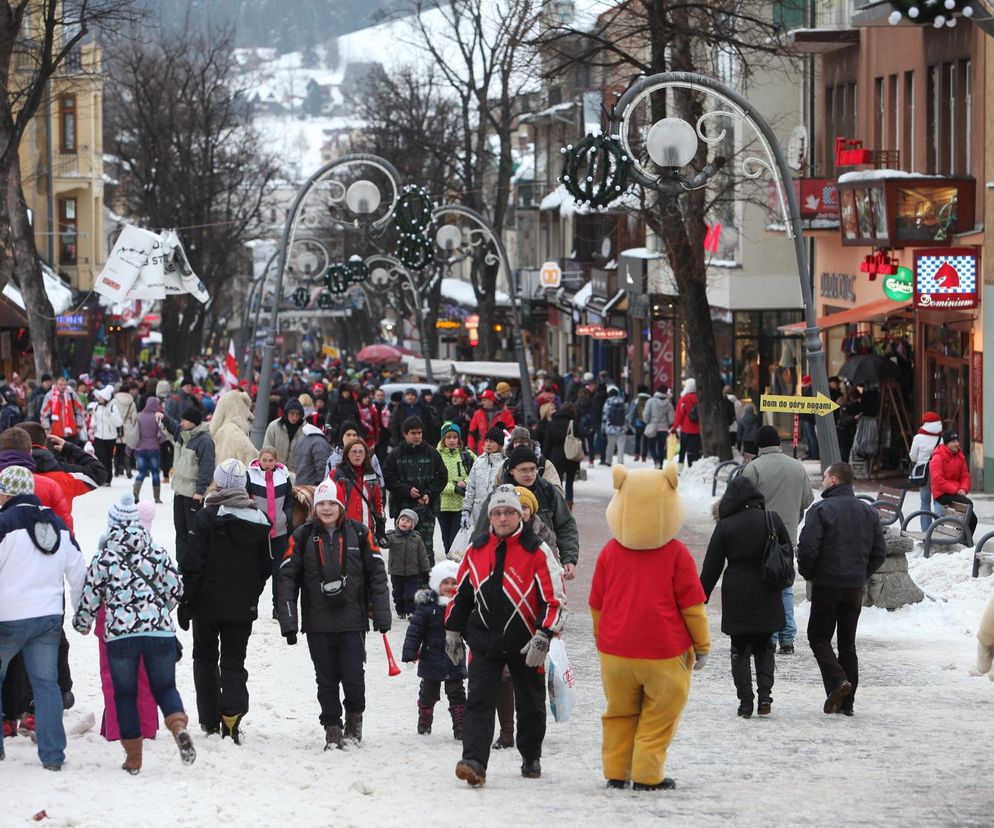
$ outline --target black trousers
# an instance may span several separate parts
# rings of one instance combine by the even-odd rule
[[[315,671],[318,701],[321,709],[319,720],[322,726],[335,725],[342,727],[343,705],[339,689],[344,690],[344,709],[346,713],[362,713],[365,709],[365,684],[364,675],[365,647],[364,634],[360,632],[326,633],[310,631],[306,636],[309,651]]]
[[[971,504],[974,502],[966,496],[955,494],[943,495],[936,499],[936,502],[944,506],[947,506],[954,502],[966,504]],[[969,524],[969,529],[972,536],[975,532],[978,521],[975,512],[971,512]]]
[[[9,662],[2,686],[2,707],[4,720],[15,720],[27,713],[31,712],[33,705],[33,694],[27,671],[24,664],[22,653],[18,653]]]
[[[750,658],[755,662],[756,683],[760,703],[772,701],[771,693],[774,681],[775,664],[774,645],[771,640],[776,631],[747,635],[732,635],[730,652],[732,674],[739,700],[751,702],[753,698],[752,672]]]
[[[169,440],[160,443],[159,451],[160,455],[160,468],[163,474],[168,476],[172,470],[174,459],[174,446]]]
[[[514,690],[517,719],[517,746],[524,762],[540,759],[546,729],[545,676],[536,669],[527,667],[523,656],[518,654],[501,657],[490,657],[475,653],[469,663],[469,687],[464,722],[463,759],[474,760],[487,767],[494,735],[496,710],[504,665],[509,669]]]
[[[418,699],[419,705],[432,708],[440,699],[443,682],[430,679],[422,679]],[[450,710],[466,704],[466,693],[463,679],[449,679],[444,681],[444,687]]]
[[[438,521],[441,531],[444,554],[448,555],[452,543],[460,529],[461,521],[461,511],[449,512],[439,512]]]
[[[846,704],[850,706],[858,684],[858,661],[856,649],[856,633],[863,600],[863,588],[835,588],[813,584],[811,595],[811,607],[807,631],[809,643],[821,671],[826,694],[830,694],[844,681],[848,680],[853,687],[853,695],[848,698]],[[837,629],[838,654],[832,649],[832,638]]]
[[[178,495],[174,495],[173,504],[174,525],[176,534],[175,550],[177,563],[181,570],[183,565],[186,539],[188,534],[193,528],[193,520],[196,513],[202,506],[202,502],[197,502],[191,497]]]
[[[116,439],[93,439],[95,453],[107,472],[108,478],[108,483],[114,477],[113,462],[113,457],[116,443]]]
[[[204,728],[213,729],[219,728],[221,715],[233,716],[246,713],[249,708],[249,695],[247,687],[248,673],[244,666],[248,642],[252,629],[252,622],[228,622],[194,617],[192,624],[193,638],[193,667],[199,722]]]
[[[116,442],[114,450],[114,474],[118,476],[126,474],[130,477],[132,465],[132,458],[127,455],[127,445],[123,442]]]

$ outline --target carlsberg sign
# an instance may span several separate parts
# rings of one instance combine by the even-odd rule
[[[913,285],[913,273],[909,268],[903,267],[899,267],[895,275],[886,276],[883,281],[883,290],[888,299],[899,302],[905,302],[912,299],[914,290]]]

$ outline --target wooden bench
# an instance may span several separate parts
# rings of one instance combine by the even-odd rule
[[[989,532],[980,538],[976,545],[974,552],[972,575],[975,578],[979,577],[981,568],[985,569],[985,575],[991,575],[994,570],[994,550],[985,551],[984,547],[990,540],[994,539],[994,532]]]
[[[903,520],[903,506],[908,490],[894,487],[882,486],[877,493],[875,498],[869,495],[858,495],[858,498],[864,500],[877,509],[882,524],[886,526]]]
[[[911,521],[922,515],[928,515],[934,519],[922,537],[924,547],[923,554],[925,558],[930,557],[933,546],[973,546],[974,542],[969,527],[973,511],[973,505],[955,502],[944,508],[941,514],[925,510],[913,512],[902,520],[902,533],[917,538],[917,533],[910,532],[907,528]]]

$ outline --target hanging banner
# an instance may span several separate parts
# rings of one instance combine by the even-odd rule
[[[675,379],[675,342],[674,323],[672,319],[654,319],[651,324],[651,366],[652,386],[653,390],[663,384],[672,389]]]
[[[119,236],[105,264],[94,285],[94,291],[108,298],[114,303],[121,303],[128,297],[151,253],[154,245],[160,240],[156,234],[131,225],[126,225]]]
[[[979,258],[977,251],[972,248],[941,248],[916,250],[914,255],[915,271],[914,304],[916,308],[929,309],[975,309],[978,305],[978,280]]]

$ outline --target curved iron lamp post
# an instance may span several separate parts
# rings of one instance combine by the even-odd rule
[[[919,25],[930,25],[937,29],[955,27],[960,18],[972,21],[989,36],[994,36],[994,16],[985,0],[891,0],[892,11],[888,18],[890,25],[897,25],[906,20]]]
[[[435,234],[435,243],[446,255],[437,263],[449,266],[481,253],[481,245],[489,243],[494,250],[484,252],[483,261],[490,266],[498,265],[506,278],[515,330],[513,335],[514,347],[520,375],[522,414],[526,425],[530,425],[534,418],[532,392],[523,341],[523,332],[515,276],[511,268],[503,241],[490,224],[481,214],[465,206],[456,204],[442,204],[432,211],[432,219],[440,225]],[[464,220],[471,225],[467,228],[461,228],[456,224],[440,222],[449,216]]]
[[[387,160],[371,154],[349,154],[323,165],[300,188],[288,213],[280,246],[270,323],[263,351],[260,377],[250,438],[257,449],[261,448],[268,423],[269,396],[271,392],[279,310],[290,252],[300,227],[312,229],[326,223],[345,231],[361,232],[364,240],[383,233],[390,225],[401,190],[399,173]],[[380,188],[374,182],[362,177],[347,186],[333,175],[347,168],[371,168],[389,181],[390,201],[376,218],[382,199]],[[321,197],[320,210],[303,210],[307,199],[314,193]]]
[[[724,118],[750,127],[759,141],[763,157],[749,156],[741,161],[741,173],[754,180],[766,172],[773,178],[788,236],[793,242],[806,324],[804,336],[808,368],[814,391],[829,395],[826,356],[816,319],[809,268],[803,242],[803,227],[796,194],[791,182],[790,169],[778,140],[767,122],[744,97],[712,78],[689,72],[667,72],[641,78],[624,93],[615,106],[610,129],[612,137],[603,141],[615,143],[614,153],[618,163],[645,189],[658,192],[664,201],[676,199],[681,192],[704,186],[725,162],[718,157],[689,181],[678,172],[696,156],[699,141],[713,147],[724,139],[726,132],[722,129],[713,136],[705,134],[704,127],[716,119]],[[681,89],[704,93],[717,107],[704,113],[695,125],[678,118],[665,118],[653,125],[647,136],[647,151],[662,173],[648,169],[638,161],[629,144],[629,133],[633,112],[652,95],[675,89]],[[837,434],[832,416],[818,416],[816,422],[822,468],[841,459]]]

